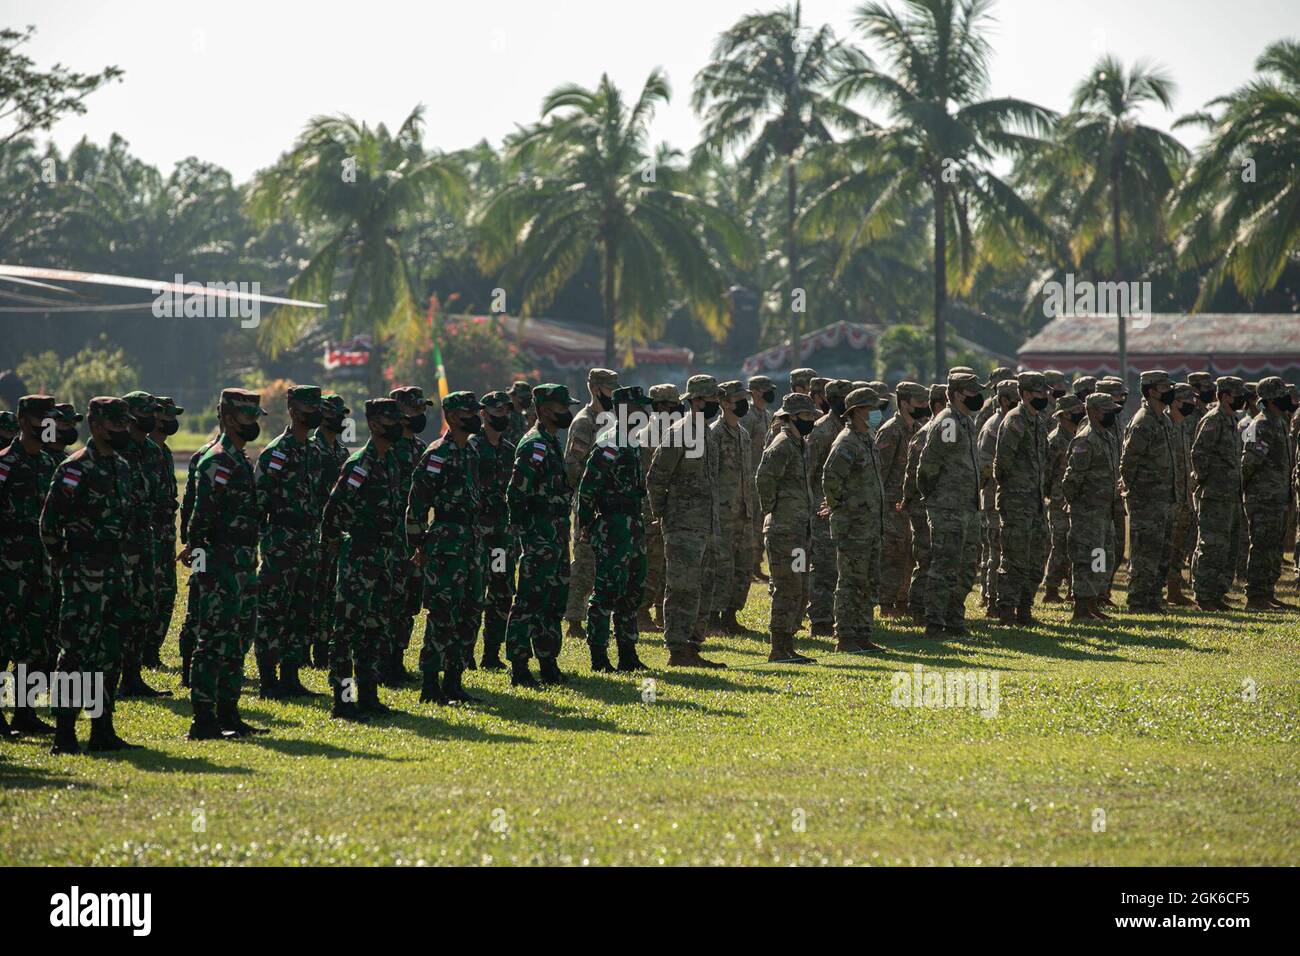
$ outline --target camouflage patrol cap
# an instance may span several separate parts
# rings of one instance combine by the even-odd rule
[[[1288,386],[1280,377],[1270,376],[1260,380],[1257,386],[1257,397],[1261,400],[1270,400],[1284,396],[1288,393]]]
[[[982,389],[986,386],[972,370],[962,371],[960,366],[949,371],[947,386],[949,392],[962,389]]]
[[[868,381],[867,386],[872,388],[882,400],[886,404],[889,400],[889,396],[891,391],[887,383],[882,381]]]
[[[869,409],[879,408],[884,402],[881,396],[870,386],[866,386],[852,389],[845,398],[845,419],[851,410],[858,407],[865,407]]]
[[[1076,377],[1072,384],[1071,389],[1077,396],[1085,396],[1097,390],[1097,379],[1092,376],[1085,375]]]
[[[780,409],[775,413],[774,417],[792,418],[801,413],[809,413],[820,414],[820,410],[806,393],[787,393],[783,398]]]
[[[942,401],[946,402],[947,398],[947,386],[944,384],[932,384],[929,388],[928,395],[928,399],[930,403]]]
[[[0,410],[0,432],[11,433],[16,433],[20,428],[17,416],[14,412],[7,410]]]
[[[909,381],[903,381],[898,384],[895,390],[895,394],[900,401],[929,401],[930,389],[920,384]]]
[[[158,410],[158,404],[156,398],[151,394],[141,390],[135,390],[122,396],[132,415],[137,416],[143,415],[147,416],[155,414]]]
[[[729,400],[747,398],[747,392],[743,383],[738,380],[729,380],[719,384],[720,399]]]
[[[1061,371],[1053,369],[1049,369],[1042,372],[1044,378],[1047,384],[1048,388],[1054,391],[1069,391],[1069,385],[1065,376]]]
[[[450,392],[442,401],[441,406],[444,411],[478,411],[483,407],[473,392],[465,390]]]
[[[240,388],[228,388],[222,390],[220,397],[220,405],[234,411],[263,416],[269,413],[260,406],[260,394]]]
[[[403,414],[396,400],[389,398],[374,398],[364,401],[366,419],[381,418],[387,418],[392,419],[394,423],[400,423]]]
[[[535,386],[532,391],[533,400],[538,404],[545,402],[557,402],[568,405],[578,405],[582,403],[572,398],[566,385],[550,383]]]
[[[1253,398],[1257,396],[1258,383],[1254,382],[1244,382],[1244,388],[1247,396]]]
[[[998,382],[995,387],[995,394],[998,396],[1013,399],[1018,399],[1020,389],[1020,385],[1016,378],[1008,378]]]
[[[56,402],[53,396],[41,394],[32,394],[20,397],[18,405],[18,416],[40,417],[51,414],[54,410]]]
[[[491,408],[499,408],[511,405],[511,397],[508,392],[501,390],[494,390],[484,394],[479,401],[482,407],[486,409]]]
[[[1176,399],[1182,400],[1194,398],[1196,394],[1196,389],[1189,383],[1183,382],[1174,384],[1174,394]]]
[[[763,391],[770,389],[775,389],[775,383],[771,378],[765,375],[756,375],[748,378],[747,388],[752,391],[754,390]]]
[[[678,403],[681,399],[679,389],[675,384],[669,383],[663,383],[652,386],[649,390],[649,396],[653,402],[663,402]]]
[[[1222,376],[1215,380],[1215,388],[1219,391],[1229,391],[1243,393],[1245,392],[1245,384],[1242,379],[1236,376]]]
[[[855,390],[854,383],[848,380],[840,379],[836,379],[828,381],[824,391],[825,397],[829,400],[833,398],[847,398],[848,395]]]
[[[646,406],[651,404],[652,399],[645,394],[642,386],[621,386],[613,390],[612,399],[614,405]],[[739,381],[725,384],[737,386],[738,394],[745,394]],[[736,397],[730,395],[726,397]]]
[[[600,368],[593,368],[588,371],[587,380],[588,385],[614,388],[619,386],[619,380],[618,373],[612,370]]]
[[[1142,371],[1139,378],[1141,386],[1158,385],[1172,382],[1171,376],[1164,370],[1155,369]]]
[[[320,386],[307,384],[290,386],[286,391],[286,402],[298,402],[312,408],[319,406],[322,398]]]
[[[324,412],[332,417],[341,417],[349,414],[351,410],[347,407],[343,398],[335,392],[327,395],[323,396],[322,403]]]
[[[809,368],[799,368],[791,371],[789,378],[791,387],[810,387],[812,379],[817,376],[816,370]]]
[[[701,398],[708,399],[718,397],[718,385],[714,376],[701,374],[692,376],[688,380],[685,396],[686,400]]]
[[[390,391],[389,397],[397,402],[403,409],[415,409],[417,413],[424,408],[434,405],[433,401],[426,398],[421,387],[417,386],[401,386]]]
[[[822,376],[815,376],[810,380],[809,387],[811,392],[823,392],[832,379]]]
[[[157,396],[158,409],[161,413],[172,416],[179,416],[184,414],[185,410],[183,406],[178,405],[172,397],[168,396]]]
[[[993,369],[988,380],[991,383],[996,384],[1008,379],[1014,379],[1016,376],[1016,369],[1006,366],[998,366]]]
[[[1036,371],[1024,371],[1015,376],[1019,389],[1024,391],[1047,390],[1049,386],[1046,378],[1044,374]]]
[[[1199,390],[1214,384],[1214,378],[1208,371],[1196,371],[1188,374],[1187,379],[1187,383],[1195,389]]]
[[[1089,410],[1096,410],[1100,412],[1114,411],[1118,411],[1119,406],[1112,396],[1102,391],[1097,391],[1088,395],[1086,399],[1086,405]]]
[[[58,421],[67,424],[77,424],[84,420],[84,416],[76,412],[75,407],[70,403],[55,403],[53,417]]]
[[[111,396],[100,396],[89,399],[87,416],[92,422],[102,420],[125,424],[130,420],[131,414],[130,408],[124,399]]]
[[[1073,394],[1067,393],[1056,400],[1055,409],[1056,413],[1072,413],[1084,407],[1084,400]]]
[[[516,380],[509,388],[508,393],[511,397],[526,398],[531,398],[531,393],[532,387],[527,381],[521,380]]]
[[[1125,393],[1126,389],[1121,381],[1110,377],[1106,377],[1099,381],[1096,386],[1097,391],[1108,395],[1113,398],[1121,394]]]

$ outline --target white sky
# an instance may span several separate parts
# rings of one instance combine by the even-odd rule
[[[366,0],[188,2],[181,0],[0,0],[0,24],[39,28],[27,50],[43,68],[58,62],[86,72],[114,63],[127,71],[124,81],[91,96],[87,115],[63,120],[52,133],[63,149],[84,135],[103,143],[113,131],[126,136],[135,154],[165,170],[189,154],[218,163],[242,180],[280,155],[313,114],[342,112],[395,126],[417,102],[426,104],[426,145],[448,150],[486,139],[496,143],[517,124],[535,120],[543,94],[563,82],[593,84],[604,70],[633,95],[653,66],[665,67],[674,88],[674,102],[656,118],[655,137],[686,149],[696,140],[698,123],[688,104],[692,77],[706,61],[716,35],[743,13],[776,5],[749,0]],[[1274,39],[1300,36],[1300,0],[998,0],[991,94],[1021,96],[1057,110],[1066,107],[1070,91],[1102,51],[1114,52],[1127,62],[1145,56],[1165,66],[1178,84],[1176,113],[1189,112],[1250,78],[1255,57]],[[806,0],[805,19],[847,32],[856,3],[851,0]],[[1168,129],[1173,115],[1148,115],[1150,123]],[[1198,139],[1191,130],[1183,130],[1185,143]]]

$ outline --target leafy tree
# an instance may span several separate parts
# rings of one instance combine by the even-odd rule
[[[129,362],[125,349],[108,347],[107,337],[101,337],[98,347],[84,348],[69,359],[60,359],[54,351],[41,352],[18,363],[17,372],[30,388],[54,395],[58,400],[70,402],[84,415],[90,399],[97,396],[121,396],[139,387],[138,374]]]
[[[8,132],[0,132],[0,149],[28,134],[39,130],[48,131],[57,119],[66,115],[82,115],[85,111],[84,99],[104,84],[121,78],[123,71],[113,65],[98,73],[82,74],[58,65],[47,71],[40,70],[20,48],[32,38],[36,28],[29,26],[23,30],[0,28],[0,126],[9,126]]]

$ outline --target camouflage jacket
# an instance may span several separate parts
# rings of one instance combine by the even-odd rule
[[[1048,436],[1047,447],[1046,472],[1044,482],[1051,509],[1059,511],[1064,509],[1065,503],[1061,485],[1068,459],[1068,448],[1073,436],[1059,423]]]
[[[843,428],[833,443],[823,469],[823,487],[826,503],[831,510],[830,523],[834,539],[879,538],[883,535],[884,510],[893,506],[887,502],[876,447],[870,435],[857,433],[850,428]]]
[[[187,477],[181,506],[180,527],[180,538],[182,542],[187,542],[188,528],[193,509],[197,484],[195,477],[197,466],[203,457],[220,439],[221,435],[216,435],[207,441],[192,455],[188,464]]]
[[[760,507],[764,516],[763,532],[804,534],[808,532],[814,507],[809,480],[807,451],[803,440],[793,426],[784,425],[762,454],[756,480]]]
[[[515,450],[513,467],[506,498],[510,524],[522,535],[527,531],[544,530],[548,539],[560,532],[566,534],[571,504],[572,491],[568,483],[563,456],[558,440],[538,424],[525,433]]]
[[[903,499],[903,488],[910,441],[919,429],[919,424],[914,419],[909,426],[903,422],[901,415],[896,413],[879,428],[875,437],[875,446],[879,461],[881,478],[886,500],[890,505]]]
[[[473,540],[476,525],[480,519],[480,455],[468,441],[464,447],[458,447],[449,434],[445,433],[429,445],[416,464],[412,478],[405,511],[406,542],[411,549],[424,547],[429,555],[463,552]],[[429,524],[429,514],[432,509],[434,519]]]
[[[204,455],[195,470],[195,499],[187,533],[187,547],[204,552],[210,569],[212,560],[228,561],[238,568],[251,570],[256,564],[258,522],[263,511],[259,504],[253,468],[243,449],[237,447],[229,436],[223,435]]]
[[[917,487],[927,509],[979,510],[980,470],[976,449],[975,425],[972,417],[949,406],[941,411],[927,427],[929,431],[917,468]]]
[[[91,443],[70,455],[56,466],[44,500],[39,522],[41,538],[47,552],[54,558],[111,560],[119,556],[132,519],[131,487],[134,480],[131,468],[119,454],[100,456]]]
[[[752,517],[752,498],[753,476],[749,436],[741,426],[728,426],[720,413],[708,427],[717,440],[719,451],[718,480],[718,514],[744,518]]]
[[[315,447],[320,458],[320,475],[316,485],[318,500],[315,507],[319,516],[323,511],[324,505],[337,480],[342,467],[350,455],[348,448],[340,442],[328,440],[318,428],[310,437],[309,443]]]
[[[999,511],[1041,513],[1045,510],[1046,486],[1047,431],[1044,416],[1021,403],[1008,412],[1002,419],[995,448],[993,470],[997,488],[995,505]]]
[[[922,454],[926,444],[929,432],[933,424],[933,418],[919,428],[912,437],[907,447],[907,460],[903,483],[903,500],[905,507],[909,509],[922,504],[922,497],[917,482],[917,475]]]
[[[320,518],[321,496],[320,487],[323,471],[319,447],[309,440],[299,441],[287,428],[266,445],[258,456],[256,471],[256,484],[260,508],[260,530],[263,537],[263,547],[272,546],[286,539],[310,539],[315,537]]]
[[[1291,446],[1286,423],[1280,414],[1260,412],[1250,423],[1242,436],[1242,451],[1241,468],[1244,496],[1248,504],[1255,506],[1272,506],[1284,511],[1289,500],[1292,467]]]
[[[819,506],[823,499],[822,478],[822,470],[834,441],[844,427],[838,416],[833,413],[826,413],[817,420],[805,443],[808,456],[809,485],[815,507]]]
[[[570,488],[576,490],[583,473],[584,466],[595,440],[597,428],[597,416],[602,413],[600,407],[588,404],[577,412],[567,430],[566,441],[563,460],[566,475]]]
[[[128,545],[138,549],[152,540],[155,517],[160,510],[165,490],[160,488],[158,479],[161,451],[153,441],[147,437],[141,443],[131,440],[120,454],[132,469],[132,481],[129,493],[129,510],[132,517],[126,539]]]
[[[718,480],[720,449],[717,437],[704,422],[703,415],[689,414],[677,421],[668,429],[662,445],[655,450],[647,477],[647,488],[653,512],[665,532],[684,531],[715,533],[718,527]]]
[[[1156,410],[1145,400],[1127,427],[1120,459],[1120,472],[1127,497],[1139,500],[1171,503],[1183,499],[1185,476],[1178,471],[1177,462],[1175,426],[1164,412]]]
[[[1083,515],[1092,512],[1110,511],[1115,498],[1118,467],[1112,444],[1103,434],[1093,429],[1090,422],[1085,419],[1069,446],[1066,469],[1062,479],[1062,492],[1071,513]]]
[[[510,442],[512,446],[517,448],[518,444],[530,427],[525,414],[512,407],[509,413],[509,423],[503,437]]]
[[[980,505],[982,509],[991,510],[996,509],[997,495],[997,485],[994,469],[997,442],[1000,428],[1006,414],[1000,407],[987,418],[977,431],[977,448],[980,479]]]
[[[401,543],[405,503],[402,498],[398,463],[391,448],[382,456],[372,438],[347,459],[328,498],[322,515],[321,540],[328,543],[343,539],[343,554],[356,555],[386,549],[397,549]]]
[[[0,539],[12,543],[3,546],[7,557],[15,556],[13,543],[25,539],[33,557],[41,555],[38,543],[41,512],[58,462],[47,452],[39,448],[35,455],[27,454],[19,437],[11,445],[0,452]]]
[[[639,447],[619,446],[611,442],[598,444],[589,455],[579,482],[577,497],[577,520],[579,529],[588,530],[598,521],[606,523],[621,523],[636,537],[644,533],[643,506],[646,495]]]
[[[165,442],[157,443],[160,453],[156,461],[158,494],[156,515],[154,521],[155,530],[161,538],[174,540],[178,502],[178,487],[175,475],[175,466],[173,453]]]
[[[1202,419],[1196,432],[1191,451],[1193,496],[1199,501],[1204,498],[1215,500],[1241,500],[1241,442],[1235,416],[1229,406],[1216,404]]]
[[[508,527],[508,513],[506,497],[514,462],[516,446],[502,435],[497,445],[493,445],[484,434],[476,434],[470,438],[469,445],[478,456],[479,468],[479,512],[477,526],[482,533],[504,533]]]

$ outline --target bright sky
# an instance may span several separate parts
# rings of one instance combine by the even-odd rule
[[[684,149],[694,144],[699,124],[689,105],[689,89],[717,34],[744,13],[770,4],[748,0],[369,0],[187,2],[183,0],[0,0],[0,24],[39,28],[28,51],[43,68],[58,62],[86,72],[114,63],[127,71],[123,82],[92,95],[87,115],[64,120],[53,133],[63,148],[85,135],[100,143],[119,131],[138,156],[166,170],[189,154],[221,164],[242,180],[280,155],[312,115],[341,112],[396,126],[416,103],[426,104],[426,145],[450,150],[487,139],[495,144],[516,125],[534,120],[544,93],[567,81],[592,85],[605,70],[632,95],[655,65],[664,67],[674,88],[674,102],[655,119],[654,135]],[[1176,112],[1189,112],[1249,79],[1255,57],[1275,38],[1300,38],[1300,1],[1287,0],[997,0],[991,94],[1025,97],[1057,110],[1066,107],[1070,91],[1103,50],[1130,61],[1143,56],[1165,66],[1178,84]],[[805,20],[849,32],[856,3],[851,0],[806,0]],[[1174,116],[1151,114],[1146,120],[1167,129]],[[1185,129],[1181,138],[1194,144],[1197,135]]]

